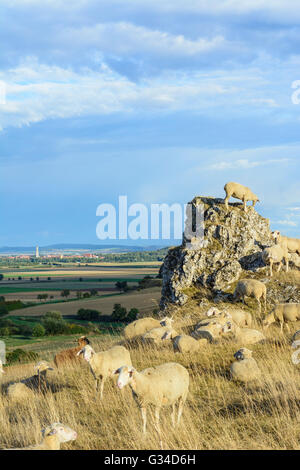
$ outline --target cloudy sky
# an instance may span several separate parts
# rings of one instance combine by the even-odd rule
[[[119,195],[128,195],[128,203],[185,203],[197,195],[224,196],[224,182],[235,181],[250,186],[263,202],[258,207],[260,213],[271,220],[271,226],[291,236],[300,236],[300,103],[300,2],[296,0],[100,0],[0,0],[0,133],[1,219],[0,246],[62,243],[67,242],[96,243],[96,207],[102,203],[116,204]]]

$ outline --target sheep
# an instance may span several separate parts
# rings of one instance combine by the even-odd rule
[[[300,239],[292,238],[284,236],[282,236],[280,232],[277,230],[271,233],[271,237],[275,240],[275,243],[281,245],[285,250],[285,248],[291,253],[297,253],[300,257]]]
[[[220,312],[216,310],[215,309],[213,313],[210,309],[207,313],[209,313],[211,317],[200,320],[197,324],[195,328],[197,329],[207,325],[214,324],[216,321],[223,326],[231,317],[226,311]]]
[[[250,326],[252,325],[252,316],[250,313],[240,309],[236,309],[238,310],[230,310],[230,313],[226,310],[224,310],[224,315],[225,313],[227,319],[232,319],[237,325],[241,327]],[[212,308],[205,314],[210,317],[214,317],[217,320],[222,312],[216,308]]]
[[[215,320],[214,320],[209,323],[210,324],[203,325],[199,325],[194,331],[191,335],[193,338],[197,340],[201,338],[205,338],[211,343],[215,341],[216,339],[222,335],[222,324]]]
[[[163,339],[165,339],[167,333],[169,338],[173,338],[179,334],[173,328],[165,327],[158,327],[160,328],[155,328],[145,333],[142,337],[142,341],[145,343],[156,344],[160,344]]]
[[[133,365],[132,364],[129,351],[125,347],[121,346],[115,346],[107,350],[96,353],[90,345],[85,345],[77,354],[78,356],[83,354],[84,359],[89,363],[90,367],[92,373],[96,382],[96,393],[97,395],[100,389],[100,399],[104,398],[103,397],[103,390],[105,381],[108,377],[113,375],[115,370],[125,364]]]
[[[264,249],[262,253],[262,258],[265,264],[270,266],[270,277],[274,276],[273,275],[273,264],[277,263],[278,264],[278,268],[277,272],[279,272],[282,266],[282,260],[285,260],[286,272],[288,272],[289,268],[289,263],[288,250],[282,246],[277,244],[276,244],[272,246]]]
[[[231,375],[233,379],[239,381],[244,382],[248,382],[260,379],[262,374],[255,360],[252,356],[252,351],[246,348],[240,348],[234,355],[236,361],[231,364],[230,369]]]
[[[33,398],[35,390],[44,392],[49,386],[46,377],[48,370],[54,371],[46,361],[40,361],[35,367],[37,374],[22,380],[17,383],[13,383],[8,385],[7,392],[8,397],[12,400],[22,400],[26,398]]]
[[[283,326],[285,326],[290,333],[290,329],[288,325],[288,321],[295,322],[300,319],[300,303],[282,303],[276,305],[270,313],[264,318],[263,323],[264,328],[268,328],[273,322],[280,321],[281,333],[283,333]]]
[[[196,352],[202,348],[203,346],[207,345],[207,341],[208,342],[206,338],[202,338],[198,340],[197,340],[191,336],[183,334],[184,335],[178,335],[172,338],[172,337],[169,331],[163,339],[172,339],[173,347],[175,352],[178,352],[188,354]]]
[[[249,344],[254,344],[259,343],[265,340],[265,337],[263,333],[257,330],[253,329],[245,328],[241,328],[234,323],[233,321],[229,321],[223,328],[223,332],[225,333],[232,332],[234,336],[235,341],[240,343]]]
[[[300,348],[296,350],[291,356],[292,363],[295,365],[298,365],[300,362],[299,356],[300,352]],[[295,349],[299,347],[300,345],[300,340],[296,340],[296,341],[293,340],[292,344],[292,348]]]
[[[60,423],[54,423],[42,430],[43,441],[39,444],[34,446],[30,446],[22,448],[6,449],[4,450],[60,450],[61,444],[66,442],[73,441],[77,439],[77,433],[69,427],[64,425]]]
[[[232,182],[228,182],[230,183],[225,184],[224,189],[226,193],[226,196],[224,200],[225,205],[227,210],[228,210],[228,202],[231,196],[235,198],[239,199],[243,201],[244,211],[247,212],[247,204],[246,206],[247,201],[252,201],[253,207],[255,207],[256,202],[260,202],[258,197],[251,191],[251,189],[238,183]]]
[[[265,284],[257,280],[251,279],[244,279],[239,281],[236,287],[234,294],[234,300],[237,301],[241,298],[243,303],[245,304],[245,296],[253,297],[257,300],[259,308],[259,312],[261,313],[261,298],[264,303],[264,311],[266,311],[267,294],[267,290]]]
[[[86,336],[82,336],[77,340],[78,345],[77,347],[64,350],[61,351],[55,355],[54,360],[56,367],[58,367],[62,366],[71,362],[78,362],[78,360],[77,353],[86,345],[90,344],[90,342]]]
[[[162,406],[172,406],[172,414],[171,416],[173,427],[175,427],[176,402],[179,404],[178,408],[177,425],[179,424],[184,405],[189,391],[189,374],[186,368],[180,364],[171,362],[173,363],[165,363],[154,367],[148,368],[140,372],[128,365],[124,365],[114,372],[118,375],[117,385],[120,390],[129,383],[134,398],[141,410],[143,425],[143,433],[146,434],[147,412],[147,406],[151,404],[155,406],[155,415],[156,429],[160,434],[159,421],[160,410]]]

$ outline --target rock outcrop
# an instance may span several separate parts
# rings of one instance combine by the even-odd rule
[[[184,305],[188,300],[188,289],[195,286],[203,287],[213,292],[217,293],[242,277],[247,277],[247,271],[255,272],[265,267],[261,254],[264,248],[273,244],[269,224],[269,220],[258,214],[254,208],[250,206],[247,212],[243,212],[241,203],[231,203],[227,212],[223,200],[210,197],[195,197],[190,204],[191,210],[187,216],[186,230],[183,239],[182,245],[170,249],[164,261],[161,271],[163,282],[161,304],[161,308],[165,308],[169,303]],[[204,216],[203,222],[204,236],[202,240],[187,235],[187,226],[192,226],[195,232],[195,212],[202,208]],[[296,264],[299,260],[297,256]]]

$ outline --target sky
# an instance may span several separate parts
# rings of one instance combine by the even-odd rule
[[[298,0],[171,0],[26,0],[0,0],[0,211],[1,217],[0,246],[25,246],[61,243],[97,243],[96,228],[99,218],[95,215],[98,205],[104,203],[117,204],[119,195],[126,195],[129,203],[186,203],[198,195],[224,197],[224,183],[234,180],[250,187],[261,198],[256,210],[271,220],[271,228],[290,236],[300,237],[300,4]]]

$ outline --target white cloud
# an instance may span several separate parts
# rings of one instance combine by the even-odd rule
[[[262,166],[285,163],[289,162],[289,159],[285,158],[281,158],[283,159],[273,159],[257,161],[252,161],[248,159],[243,159],[232,161],[225,161],[217,162],[209,166],[208,168],[214,170],[240,169],[248,169],[257,167]]]
[[[281,220],[277,221],[277,224],[286,226],[297,227],[298,225],[297,223],[291,220]]]

